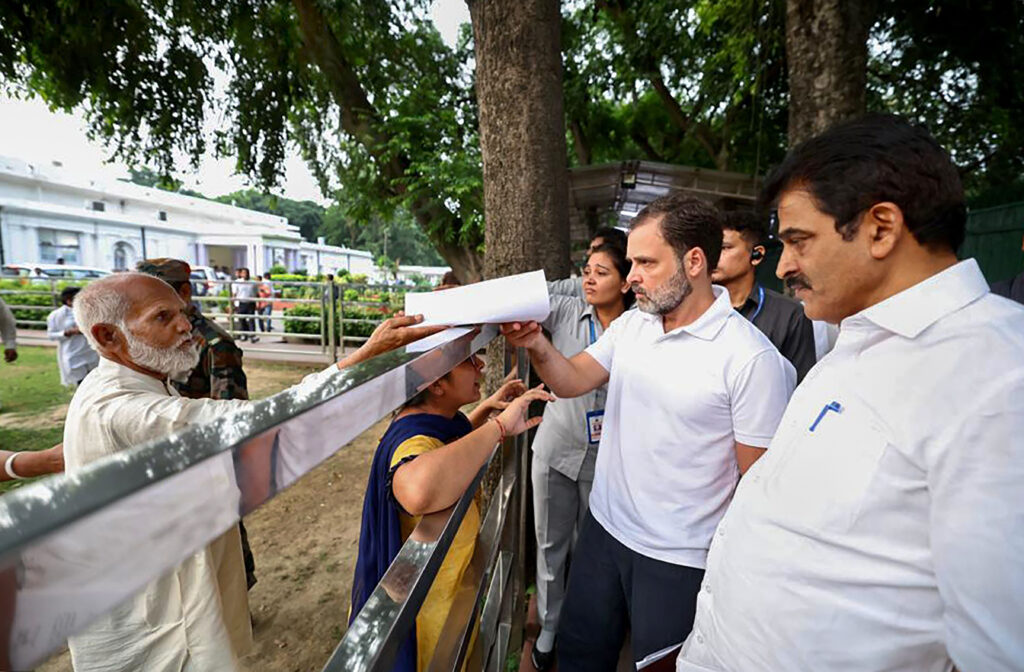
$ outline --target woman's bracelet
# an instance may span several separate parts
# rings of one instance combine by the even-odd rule
[[[500,435],[499,441],[503,441],[507,437],[507,433],[504,427],[499,418],[496,416],[491,419],[495,422],[499,429]]]
[[[17,457],[19,453],[13,452],[7,459],[4,464],[4,469],[7,475],[12,479],[22,479],[23,477],[14,472],[13,468],[13,464],[15,457]]]

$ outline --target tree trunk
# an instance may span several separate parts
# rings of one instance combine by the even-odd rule
[[[550,278],[565,277],[570,268],[568,181],[560,38],[560,10],[558,0],[470,0],[469,5],[475,44],[477,90],[484,185],[485,235],[485,276],[494,277],[543,268]]]
[[[875,0],[787,0],[786,47],[790,96],[788,137],[790,145],[795,145],[825,130],[835,123],[865,113],[866,103],[867,39],[875,13]]]

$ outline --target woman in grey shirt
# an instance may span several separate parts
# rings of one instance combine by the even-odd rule
[[[533,443],[532,477],[534,489],[535,524],[538,551],[537,560],[538,614],[542,630],[532,652],[534,666],[540,671],[549,667],[554,658],[554,640],[565,591],[566,563],[587,510],[595,465],[606,393],[605,386],[581,397],[561,400],[548,406]],[[583,270],[583,298],[555,295],[551,296],[551,313],[542,325],[550,334],[553,345],[568,358],[577,354],[596,341],[612,321],[632,305],[634,296],[626,280],[629,270],[624,248],[605,243],[593,250]]]

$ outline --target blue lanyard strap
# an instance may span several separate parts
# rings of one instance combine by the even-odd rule
[[[758,304],[757,308],[755,312],[751,317],[749,322],[754,322],[762,310],[764,305],[765,292],[764,287],[758,286]]]
[[[594,328],[594,320],[592,315],[588,315],[589,326],[590,340],[589,344],[592,345],[597,341],[595,326]]]

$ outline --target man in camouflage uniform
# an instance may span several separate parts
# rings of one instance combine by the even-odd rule
[[[183,261],[169,258],[155,258],[137,262],[137,270],[164,280],[176,291],[185,303],[193,334],[201,343],[199,364],[184,378],[171,381],[182,396],[193,398],[231,399],[248,399],[247,382],[242,363],[242,352],[228,332],[200,312],[192,301],[191,270],[189,264]],[[244,526],[240,520],[239,524],[247,583],[250,589],[255,583],[254,561]]]

